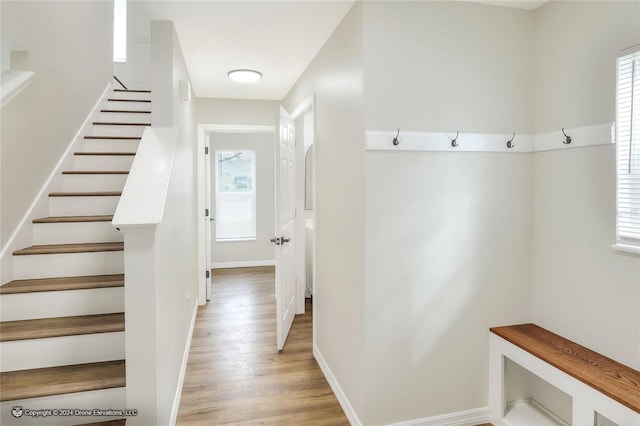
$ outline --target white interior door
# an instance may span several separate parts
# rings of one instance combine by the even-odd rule
[[[272,240],[276,245],[276,296],[277,318],[277,349],[282,351],[296,312],[297,293],[296,276],[296,240],[295,231],[296,227],[295,166],[296,155],[295,142],[295,128],[293,120],[281,106],[280,111],[280,122],[277,142],[276,155],[276,237]]]
[[[207,135],[205,142],[205,151],[207,154],[205,157],[205,210],[207,214],[205,216],[206,254],[206,266],[208,273],[206,276],[206,300],[211,300],[211,292],[212,276],[211,269],[212,249],[211,226],[214,219],[211,209],[211,159],[212,155],[210,152],[210,137]]]

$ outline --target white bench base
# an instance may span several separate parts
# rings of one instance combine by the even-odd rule
[[[640,414],[621,404],[517,346],[490,332],[490,366],[489,389],[489,407],[491,423],[495,426],[509,425],[516,426],[526,426],[525,420],[520,416],[505,416],[506,408],[505,369],[505,358],[509,359],[572,397],[572,426],[595,426],[596,411],[620,426],[640,426]],[[552,425],[558,423],[548,423]]]

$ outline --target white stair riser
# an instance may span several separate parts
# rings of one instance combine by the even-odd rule
[[[113,251],[111,252],[78,253],[27,255],[13,256],[14,268],[14,279],[52,278],[57,277],[84,276],[112,274],[119,274],[124,272],[124,258],[123,251]]]
[[[12,407],[17,406],[32,410],[47,409],[85,409],[89,410],[98,409],[113,409],[124,410],[126,406],[126,393],[125,388],[113,388],[87,392],[82,392],[44,397],[1,402],[0,407],[0,425],[5,426],[67,426],[71,424],[81,424],[102,421],[113,420],[120,417],[75,416],[71,417],[66,416],[28,417],[24,415],[20,418],[14,418],[11,413]]]
[[[119,125],[92,125],[92,136],[142,136],[145,126]]]
[[[117,206],[120,196],[74,196],[66,197],[49,197],[49,206],[50,216],[66,216],[89,215],[113,215]]]
[[[128,174],[63,174],[63,192],[79,192],[102,191],[121,191],[124,187]]]
[[[100,121],[107,122],[112,122],[143,123],[151,123],[151,113],[127,113],[103,112],[100,116]]]
[[[151,100],[151,93],[145,92],[125,92],[113,91],[109,97],[115,99],[132,99],[147,100]]]
[[[147,111],[151,111],[151,102],[135,102],[113,101],[108,101],[106,105],[103,109],[119,110],[128,110]]]
[[[125,359],[125,338],[124,331],[120,332],[98,333],[92,334],[12,341],[0,343],[0,351],[2,355],[0,367],[2,372],[37,368],[41,368],[106,361]]]
[[[4,294],[0,300],[1,311],[0,316],[1,321],[11,321],[44,318],[124,312],[124,287],[119,287],[106,288],[27,293],[11,294]]]
[[[132,155],[74,155],[74,169],[77,171],[129,171],[133,162],[134,156]]]
[[[106,139],[89,139],[85,140],[81,149],[84,152],[136,152],[139,146],[140,140],[128,140]]]
[[[89,243],[102,242],[120,242],[124,241],[123,234],[119,232],[112,226],[109,220],[104,222],[76,222],[54,223],[39,223],[33,224],[34,240],[34,244],[38,245],[55,244]]]

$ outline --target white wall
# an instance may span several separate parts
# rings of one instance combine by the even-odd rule
[[[4,246],[49,176],[101,94],[112,79],[112,6],[110,2],[18,1],[1,1],[0,6],[2,25],[2,34],[10,39],[12,51],[28,51],[28,69],[35,71],[31,85],[2,109],[2,121],[0,153],[1,186],[0,191],[0,247]]]
[[[216,98],[195,98],[196,112],[196,123],[201,124],[251,125],[277,125],[279,118],[279,108],[280,102],[275,101],[261,100],[223,99]]]
[[[275,264],[275,246],[270,241],[275,235],[275,133],[210,133],[211,189],[211,203],[212,215],[215,219],[216,205],[215,191],[216,183],[216,163],[215,150],[255,150],[256,172],[256,180],[255,184],[256,196],[256,241],[238,241],[216,242],[215,221],[212,225],[212,263],[215,267],[230,263],[247,262],[266,264]]]
[[[578,149],[533,154],[533,195],[534,217],[533,264],[533,291],[532,296],[533,322],[635,368],[640,368],[640,259],[636,256],[613,251],[611,246],[615,238],[615,175],[614,162],[615,148],[612,144]],[[562,127],[582,126],[611,122],[615,117],[615,59],[618,51],[640,42],[640,4],[636,2],[550,2],[535,11],[535,78],[533,82],[533,123],[535,132],[558,130]]]
[[[531,157],[527,154],[406,152],[366,152],[365,207],[366,285],[365,327],[366,331],[366,425],[379,425],[486,407],[488,402],[488,328],[495,325],[530,321]],[[366,2],[365,8],[365,122],[368,130],[461,131],[488,133],[530,132],[529,86],[532,62],[533,14],[520,10],[458,2]]]
[[[316,216],[316,244],[317,278],[314,297],[315,347],[331,371],[353,410],[347,414],[355,412],[362,420],[364,413],[364,153],[362,3],[356,3],[348,13],[285,99],[283,103],[286,110],[292,112],[315,92]]]
[[[531,128],[530,103],[530,80],[532,73],[533,18],[530,11],[461,2],[433,1],[381,1],[365,3],[365,104],[367,108],[365,122],[367,130],[448,131],[491,133],[529,132]]]
[[[151,87],[150,46],[150,28],[151,22],[143,1],[133,0],[127,1],[127,61],[123,63],[119,62],[113,62],[113,69],[114,75],[122,81],[128,89],[148,89]],[[120,88],[118,84],[116,88]]]

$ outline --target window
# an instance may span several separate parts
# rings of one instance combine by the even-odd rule
[[[126,49],[127,39],[126,35],[127,23],[127,0],[114,0],[114,24],[113,57],[114,62],[126,62]]]
[[[216,161],[215,170],[216,181],[215,185],[216,193],[216,241],[256,240],[256,201],[255,178],[255,151],[216,151],[215,157]]]
[[[615,248],[640,253],[640,45],[628,50],[624,51],[618,58],[617,67],[616,126],[616,167],[617,173],[616,224],[617,238]]]

